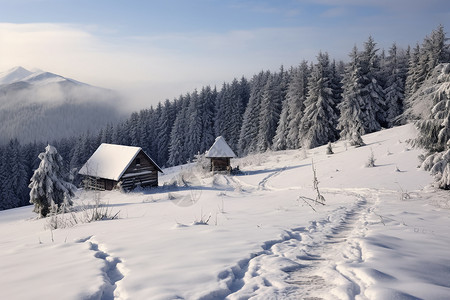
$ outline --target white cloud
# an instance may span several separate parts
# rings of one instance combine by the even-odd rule
[[[109,88],[123,90],[137,100],[155,103],[166,98],[171,98],[208,84],[220,86],[225,81],[230,81],[235,77],[250,76],[262,69],[276,69],[283,63],[288,66],[297,64],[302,58],[313,59],[316,51],[301,40],[312,40],[314,33],[310,29],[289,28],[234,31],[222,34],[203,32],[187,34],[172,34],[161,36],[123,37],[119,38],[113,35],[96,35],[97,29],[89,27],[79,28],[69,24],[4,24],[0,25],[1,44],[0,51],[0,71],[19,65],[30,69],[35,67],[91,84]]]
[[[133,109],[176,97],[181,94],[206,85],[217,85],[219,89],[221,84],[243,75],[249,77],[263,69],[277,70],[282,63],[287,67],[298,64],[302,59],[314,60],[319,50],[328,52],[332,58],[345,59],[355,43],[361,45],[371,33],[380,47],[387,48],[394,41],[413,43],[420,40],[434,28],[422,28],[423,34],[404,26],[401,33],[389,22],[367,18],[365,23],[346,28],[336,26],[314,27],[264,28],[250,30],[237,30],[223,33],[201,32],[194,32],[187,34],[174,34],[129,37],[118,36],[113,30],[106,30],[92,26],[81,27],[69,24],[14,24],[0,23],[0,71],[19,65],[29,68],[35,67],[94,85],[123,91],[130,96],[129,108]],[[407,36],[415,36],[415,40],[409,42]]]

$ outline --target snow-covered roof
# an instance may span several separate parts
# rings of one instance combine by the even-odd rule
[[[232,158],[236,157],[235,153],[233,151],[226,142],[224,138],[222,136],[218,136],[220,137],[217,137],[214,143],[211,147],[207,152],[205,156],[205,157],[212,158]]]
[[[94,176],[99,178],[103,178],[118,181],[141,150],[142,152],[142,148],[138,147],[102,143],[99,147],[83,166],[78,173],[82,175]],[[163,172],[160,168],[148,155],[143,152],[156,167],[158,171]]]

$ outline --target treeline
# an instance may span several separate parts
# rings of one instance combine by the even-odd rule
[[[278,150],[316,147],[343,138],[355,145],[361,142],[361,135],[403,123],[409,118],[404,112],[409,105],[407,99],[416,92],[439,63],[450,62],[450,55],[443,26],[439,27],[413,48],[401,49],[394,43],[386,52],[378,49],[372,36],[365,42],[361,50],[355,46],[350,53],[348,63],[330,59],[328,53],[318,53],[316,63],[303,61],[298,65],[287,70],[282,67],[276,72],[262,71],[251,78],[234,79],[231,83],[224,83],[220,89],[208,86],[150,108],[133,113],[126,121],[118,124],[110,124],[96,133],[87,132],[74,139],[63,139],[52,142],[71,170],[78,170],[101,143],[110,143],[139,146],[161,166],[171,166],[186,163],[198,153],[204,153],[212,144],[216,136],[222,135],[236,153],[241,156],[270,149]],[[32,144],[21,146],[16,141],[12,141],[0,150],[0,169],[1,183],[0,209],[28,204],[28,184],[31,172],[36,166],[37,155],[47,145],[41,144]]]

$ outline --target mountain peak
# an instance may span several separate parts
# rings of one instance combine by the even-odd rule
[[[17,66],[5,72],[0,73],[0,84],[8,84],[20,81],[29,76],[33,73],[24,68],[20,66]]]
[[[49,72],[34,68],[30,71],[20,66],[17,66],[7,71],[0,73],[0,85],[7,85],[16,83],[20,82],[24,82],[36,86],[42,86],[50,84],[61,83],[68,83],[78,85],[83,85],[87,86],[87,84]]]

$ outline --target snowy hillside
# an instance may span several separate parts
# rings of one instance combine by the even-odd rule
[[[59,139],[76,135],[93,128],[99,128],[110,122],[115,122],[121,117],[117,109],[119,97],[115,92],[95,87],[55,74],[39,70],[32,72],[21,67],[17,67],[0,74],[0,144],[5,144],[10,138],[17,138],[22,142],[46,141]]]
[[[407,142],[417,134],[412,125],[407,125],[362,136],[367,146],[354,148],[341,141],[333,144],[334,155],[326,155],[325,146],[309,150],[294,150],[264,153],[232,160],[233,167],[239,165],[242,176],[208,175],[192,165],[165,169],[158,189],[128,193],[114,192],[95,193],[79,191],[76,201],[78,207],[85,206],[97,196],[120,219],[77,224],[49,231],[50,219],[37,219],[30,206],[0,212],[0,291],[3,299],[286,299],[447,299],[450,294],[450,258],[449,254],[450,198],[448,192],[429,188],[432,179],[428,173],[417,169],[419,150],[411,149]],[[313,185],[312,160],[316,168],[320,191],[325,199],[325,205],[315,205],[306,199],[316,197]],[[364,167],[373,152],[375,167]],[[57,216],[68,225],[73,216]]]

